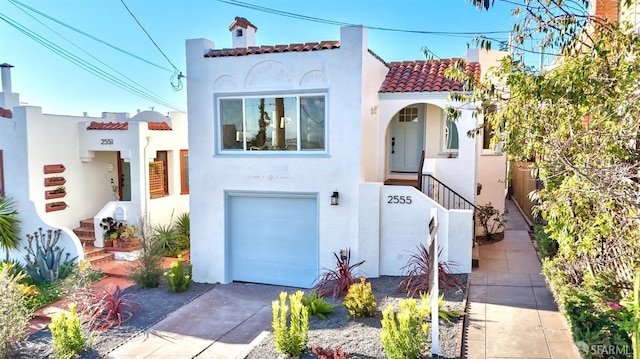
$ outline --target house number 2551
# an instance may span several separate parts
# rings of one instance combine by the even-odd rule
[[[409,196],[387,195],[388,200],[387,204],[411,204],[412,202],[411,196]]]
[[[101,145],[112,145],[114,144],[114,140],[110,138],[105,138],[107,139],[101,139],[100,142],[101,140]]]

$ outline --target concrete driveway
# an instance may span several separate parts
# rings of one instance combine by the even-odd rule
[[[148,331],[134,338],[109,354],[110,358],[234,358],[243,358],[262,338],[271,328],[271,302],[276,299],[281,291],[292,292],[298,288],[247,283],[234,283],[217,286],[171,314]]]

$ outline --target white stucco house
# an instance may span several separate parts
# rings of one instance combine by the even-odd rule
[[[2,78],[2,91],[0,95],[0,192],[16,200],[21,223],[22,238],[40,228],[61,228],[62,233],[60,245],[74,257],[84,258],[86,252],[96,253],[104,244],[99,223],[104,217],[114,217],[124,223],[136,225],[144,212],[153,224],[168,224],[173,213],[189,212],[187,117],[184,113],[175,112],[166,116],[154,111],[143,111],[130,118],[128,113],[103,113],[101,117],[75,116],[45,114],[41,107],[19,105],[19,93],[11,92],[11,66],[4,64],[0,66]],[[15,251],[11,257],[22,259],[22,251]]]
[[[453,269],[465,273],[472,271],[473,205],[491,202],[498,208],[504,208],[506,156],[485,147],[482,136],[465,136],[483,120],[471,116],[476,105],[449,102],[448,91],[461,89],[461,85],[443,77],[443,71],[457,59],[387,63],[368,49],[366,28],[357,26],[340,28],[340,40],[269,46],[255,46],[257,27],[239,16],[230,26],[233,49],[217,49],[212,40],[194,39],[186,41],[190,156],[191,259],[196,282],[221,282],[242,281],[311,287],[325,268],[335,268],[334,253],[350,247],[353,261],[365,260],[359,271],[364,276],[398,275],[417,245],[426,241],[431,210],[436,210],[442,260],[458,263]],[[467,54],[467,70],[478,76],[503,54],[470,49]],[[459,106],[463,115],[455,122],[445,119],[444,110],[448,105]],[[416,187],[420,171],[421,184]],[[483,185],[478,195],[478,183]]]

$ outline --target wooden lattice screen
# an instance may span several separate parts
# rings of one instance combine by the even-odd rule
[[[165,195],[164,184],[164,172],[163,161],[155,161],[149,163],[149,185],[150,197],[153,198],[163,197]]]

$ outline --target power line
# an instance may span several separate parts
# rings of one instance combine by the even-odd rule
[[[0,19],[28,37],[70,62],[80,67],[98,77],[126,91],[145,99],[153,102],[179,111],[184,111],[162,99],[147,93],[143,90],[137,88],[131,85],[95,66],[87,62],[83,59],[69,52],[53,43],[1,13],[0,14]]]
[[[82,35],[102,44],[122,53],[155,67],[172,73],[175,71],[170,69],[152,62],[134,54],[109,43],[74,27],[64,22],[50,16],[38,10],[23,3],[18,0],[9,0],[13,5],[17,7],[19,6],[25,8],[58,24]]]
[[[349,23],[315,17],[279,10],[248,3],[236,0],[215,0],[219,2],[263,12],[269,13],[280,16],[315,22],[340,26],[353,26],[358,25]],[[459,36],[467,37],[472,35],[487,34],[506,34],[511,31],[493,31],[471,32],[458,32],[438,31],[416,30],[400,29],[363,25],[364,27],[373,30],[422,34],[431,35],[450,36],[454,37]]]
[[[48,29],[52,32],[57,35],[70,44],[104,66],[118,74],[127,80],[128,80],[147,92],[148,93],[168,103],[170,103],[161,97],[161,96],[146,88],[141,84],[132,79],[114,68],[74,43],[74,42],[68,39],[64,36],[34,16],[23,9],[18,7],[19,10],[23,12],[37,22]]]
[[[125,8],[153,44],[169,63],[174,69],[174,73],[170,80],[171,85],[175,91],[179,91],[183,88],[183,84],[181,80],[184,76],[182,74],[166,55],[153,39],[148,32],[129,8],[123,0],[121,2]],[[174,81],[177,77],[177,83],[174,85]]]

